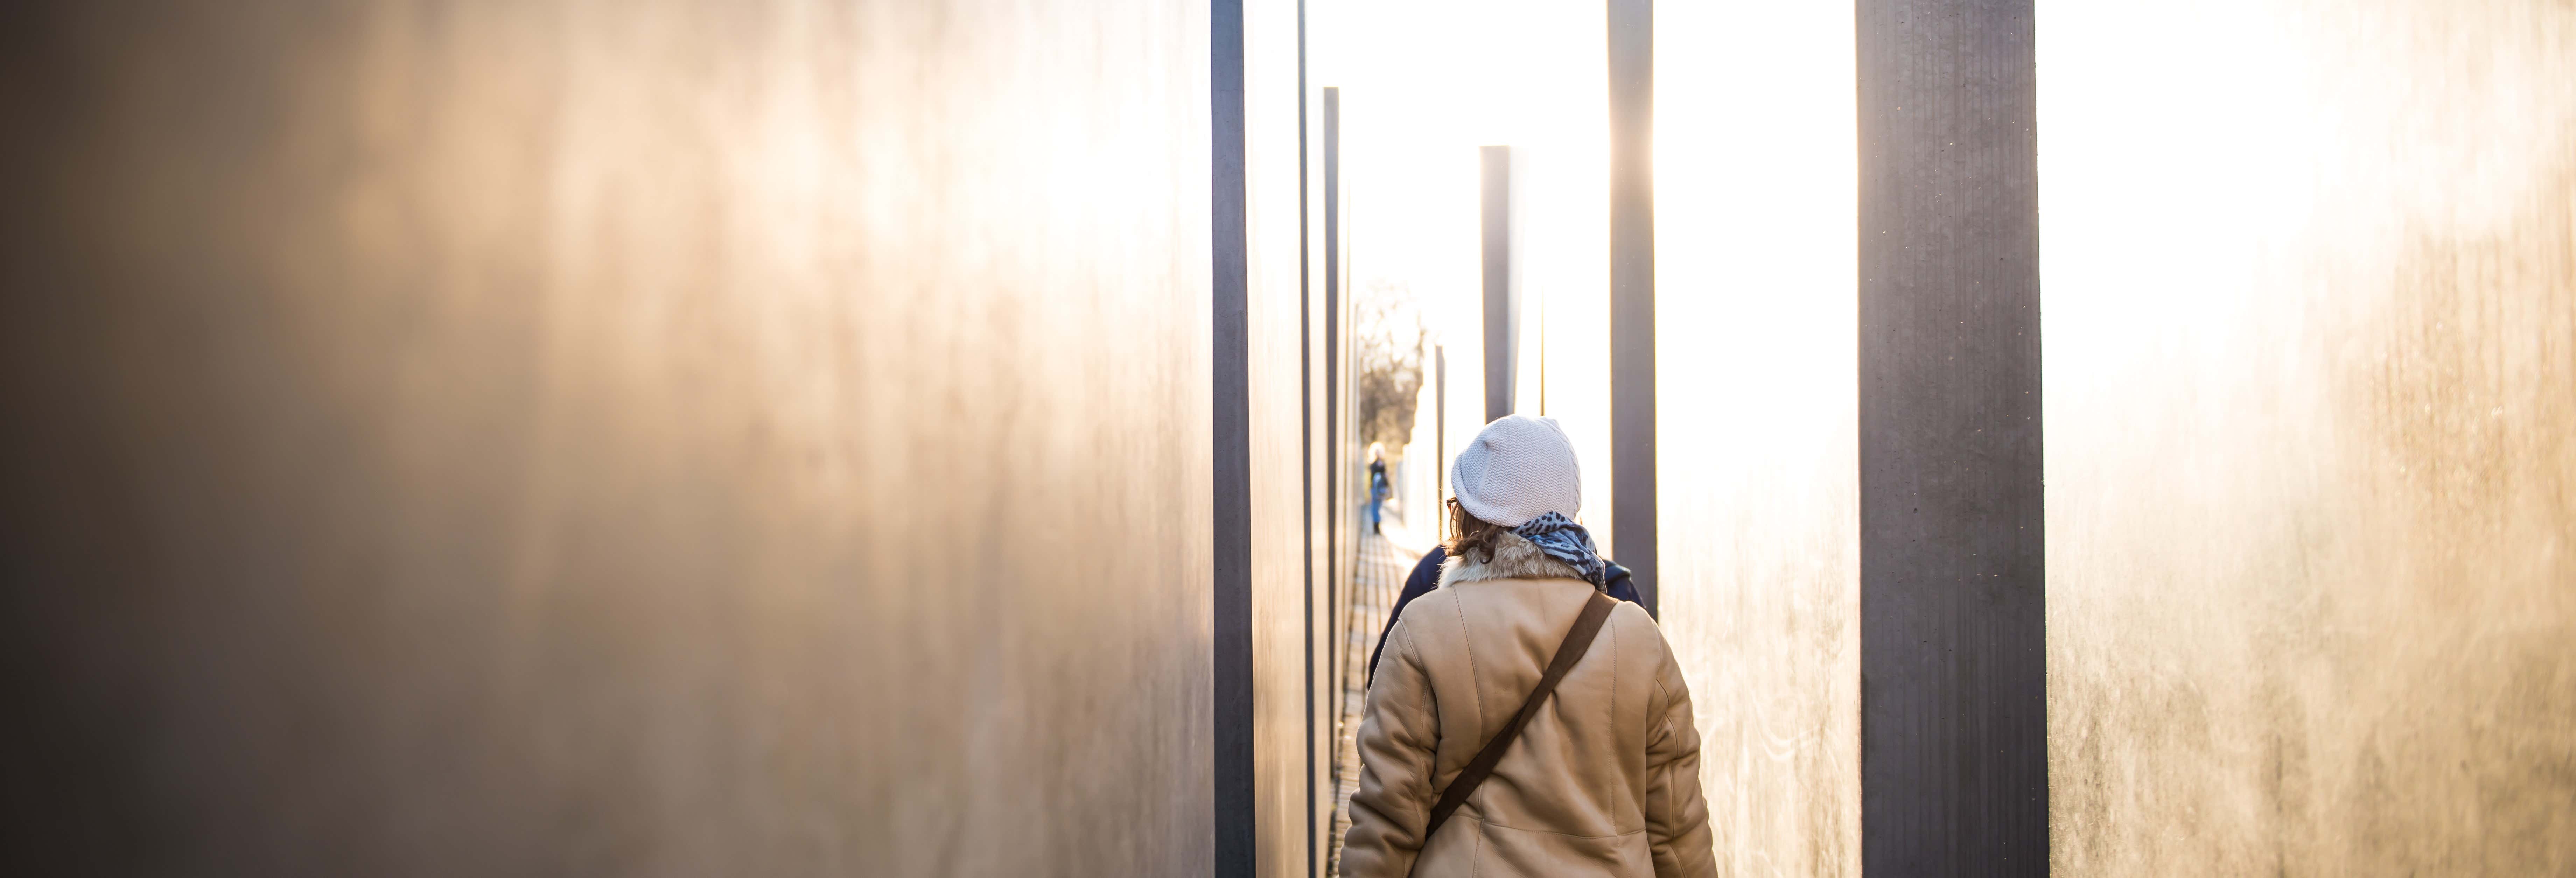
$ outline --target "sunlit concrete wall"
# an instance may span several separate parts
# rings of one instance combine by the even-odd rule
[[[1305,551],[1300,557],[1313,662],[1307,679],[1314,696],[1313,741],[1307,751],[1321,791],[1310,809],[1315,826],[1316,863],[1330,860],[1335,761],[1341,652],[1338,605],[1332,577],[1336,552],[1329,538],[1334,520],[1328,475],[1334,470],[1330,428],[1340,425],[1327,404],[1340,398],[1326,382],[1328,320],[1325,264],[1326,232],[1324,201],[1325,91],[1314,77],[1313,10],[1300,10],[1305,22],[1300,44],[1305,62],[1299,99],[1304,115],[1303,197],[1307,208],[1304,216],[1302,341],[1306,372],[1302,386],[1303,462],[1311,477],[1301,494]]]
[[[1326,771],[1329,703],[1311,696],[1310,663],[1325,657],[1310,650],[1308,626],[1313,606],[1326,596],[1306,591],[1304,471],[1300,469],[1301,433],[1310,412],[1300,406],[1301,369],[1323,365],[1300,353],[1301,238],[1299,8],[1294,0],[1243,1],[1244,60],[1246,252],[1253,599],[1256,872],[1272,878],[1316,874],[1317,844],[1329,823],[1313,820]],[[1046,866],[1041,873],[1070,874],[1060,867]]]
[[[1856,284],[1853,11],[1849,4],[1659,4],[1655,10],[1658,513],[1662,624],[1683,666],[1703,738],[1703,779],[1723,873],[1731,875],[1857,875],[1860,843]]]
[[[2051,836],[2060,874],[2565,874],[2576,867],[2576,445],[2576,10],[2563,3],[2424,0],[2363,6],[2265,0],[2251,3],[2042,3],[2037,20],[2045,306]]]
[[[47,874],[1206,874],[1211,854],[1209,20],[1203,3],[384,3],[14,4],[0,16],[0,206],[5,610],[0,646],[10,864]],[[1259,9],[1252,136],[1252,211],[1293,214],[1291,86],[1281,85],[1280,12]],[[1294,518],[1280,474],[1255,481],[1261,669],[1276,670]],[[1253,355],[1280,357],[1282,296],[1293,302],[1293,220],[1254,219]],[[1254,424],[1293,437],[1293,370],[1254,368]],[[1302,746],[1280,703],[1262,702],[1263,746]],[[1296,754],[1265,762],[1263,802],[1294,802],[1278,785]],[[1286,840],[1267,849],[1282,874],[1303,867]],[[1265,440],[1255,465],[1294,458]],[[1303,831],[1300,809],[1263,837]]]

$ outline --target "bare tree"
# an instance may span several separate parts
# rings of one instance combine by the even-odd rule
[[[1361,443],[1380,442],[1392,451],[1407,444],[1414,424],[1428,338],[1414,293],[1406,283],[1375,280],[1360,289],[1354,301],[1355,421]]]

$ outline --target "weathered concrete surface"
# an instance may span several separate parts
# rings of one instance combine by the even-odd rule
[[[2253,3],[2046,4],[2039,17],[2047,375],[2051,821],[2060,874],[2535,875],[2576,871],[2576,10],[2563,3],[2420,0],[2369,8],[2271,0]]]
[[[1740,876],[1854,875],[1860,871],[1857,399],[1853,7],[1849,4],[1663,4],[1656,6],[1656,243],[1661,623],[1685,670],[1704,738],[1703,775],[1723,875]]]
[[[0,25],[0,204],[5,613],[6,853],[14,872],[151,874],[1206,874],[1210,858],[1208,25],[1202,4],[387,2],[12,4]]]
[[[2036,119],[2032,9],[2029,0],[1872,0],[1857,9],[1858,260],[1862,855],[1866,873],[1932,876],[2045,876],[2047,867],[2045,560]]]
[[[1657,301],[1656,268],[1656,48],[1658,40],[1654,0],[1610,0],[1606,5],[1605,38],[1609,128],[1608,303],[1609,408],[1612,494],[1608,548],[1630,569],[1643,607],[1660,618],[1661,603],[1659,526]]]
[[[1311,618],[1304,557],[1305,471],[1300,468],[1300,369],[1321,366],[1300,356],[1300,185],[1298,4],[1293,0],[1249,0],[1243,3],[1245,116],[1246,289],[1253,629],[1256,873],[1277,878],[1317,874],[1326,821],[1317,817],[1328,794],[1320,779],[1328,767],[1317,755],[1320,715],[1330,712],[1329,702],[1308,689],[1319,683],[1309,665],[1329,657],[1309,648]],[[1318,588],[1310,598],[1320,603],[1327,596]]]

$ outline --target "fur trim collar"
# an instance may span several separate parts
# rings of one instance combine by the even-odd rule
[[[1581,575],[1572,567],[1546,554],[1530,541],[1515,534],[1504,532],[1494,538],[1492,557],[1480,563],[1467,556],[1452,556],[1443,564],[1438,587],[1449,587],[1460,583],[1509,578],[1564,578],[1581,579]]]

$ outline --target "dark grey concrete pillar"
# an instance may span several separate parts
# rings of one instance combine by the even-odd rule
[[[2045,874],[2048,855],[2043,576],[2040,315],[2032,20],[2030,0],[1869,0],[1858,8],[1859,284],[1863,854],[1867,874],[1916,876]]]
[[[1611,142],[1610,193],[1612,497],[1612,555],[1631,571],[1643,605],[1652,614],[1659,610],[1656,552],[1656,428],[1654,218],[1652,163],[1653,67],[1653,0],[1612,0],[1607,4]]]
[[[1257,873],[1254,670],[1252,600],[1247,180],[1245,174],[1245,57],[1241,0],[1211,2],[1212,253],[1213,501],[1213,694],[1215,875],[1251,877]]]
[[[1508,145],[1481,147],[1481,230],[1485,396],[1485,418],[1489,422],[1513,412],[1516,369],[1516,323],[1511,292],[1511,149]]]

